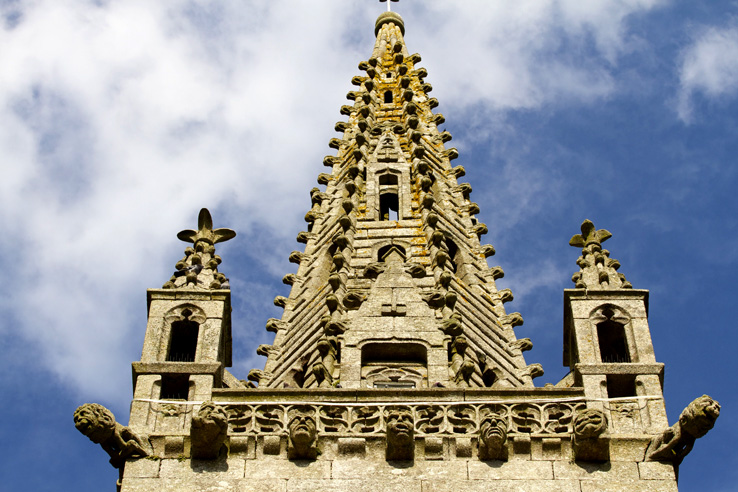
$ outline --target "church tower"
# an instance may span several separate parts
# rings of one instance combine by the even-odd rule
[[[487,263],[496,250],[482,239],[488,228],[476,218],[480,208],[471,199],[471,184],[458,182],[466,171],[452,162],[458,155],[448,132],[437,129],[444,121],[418,54],[410,54],[404,41],[405,25],[399,14],[387,11],[375,21],[376,43],[367,61],[362,61],[335,129],[342,136],[329,141],[335,155],[326,156],[305,217],[307,228],[296,236],[304,248],[289,255],[297,270],[282,279],[291,289],[289,296],[274,299],[284,314],[265,322],[275,341],[256,350],[267,358],[264,369],[253,369],[243,381],[227,371],[231,364],[230,289],[214,245],[236,236],[230,229],[215,229],[208,210],[201,210],[197,230],[182,231],[177,237],[191,244],[164,288],[148,290],[149,317],[141,360],[133,363],[134,396],[129,427],[116,423],[111,413],[98,404],[82,405],[75,414],[76,427],[106,450],[120,474],[119,489],[125,492],[202,490],[237,491],[389,491],[420,492],[549,490],[558,492],[635,491],[676,492],[676,467],[719,415],[719,404],[706,396],[696,399],[669,428],[662,396],[664,366],[655,359],[648,323],[648,291],[634,289],[618,271],[620,265],[601,245],[611,234],[587,221],[569,243],[582,251],[573,287],[564,292],[564,364],[572,370],[558,385],[534,386],[543,369],[524,360],[533,343],[514,334],[523,317],[504,308],[514,293],[496,286],[503,269]]]

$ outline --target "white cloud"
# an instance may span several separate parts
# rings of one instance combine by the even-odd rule
[[[143,288],[161,286],[181,253],[173,235],[179,228],[192,227],[199,207],[223,208],[223,216],[215,215],[216,226],[229,226],[246,235],[257,227],[268,230],[268,241],[292,241],[308,204],[308,190],[314,185],[334,124],[358,62],[370,54],[376,5],[364,2],[259,2],[171,1],[83,2],[68,0],[39,0],[21,5],[0,33],[0,148],[4,178],[0,182],[0,204],[4,211],[4,232],[0,246],[15,256],[6,268],[0,310],[19,324],[2,330],[28,339],[30,353],[86,395],[124,399],[120,386],[128,384],[127,364],[139,352],[145,323]],[[628,45],[627,16],[648,12],[658,1],[592,1],[585,10],[571,2],[530,0],[519,2],[428,2],[408,6],[405,15],[409,48],[422,53],[442,104],[463,106],[485,116],[501,110],[532,108],[571,101],[587,103],[606,97],[618,88],[609,69]],[[270,271],[282,249],[258,243],[252,250],[263,251]]]
[[[679,75],[680,79],[680,89],[677,110],[680,118],[685,122],[689,122],[693,115],[693,99],[696,94],[701,94],[711,100],[718,100],[724,98],[734,98],[738,93],[738,26],[722,27],[711,27],[703,29],[693,42],[684,51]]]

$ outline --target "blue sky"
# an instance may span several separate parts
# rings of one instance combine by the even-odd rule
[[[234,295],[234,368],[239,378],[265,363],[254,348],[272,340],[264,321],[280,314],[272,298],[289,293],[280,278],[296,269],[287,260],[310,204],[308,190],[315,185],[333,130],[359,62],[372,53],[374,19],[386,7],[369,0],[290,2],[0,0],[0,200],[5,260],[0,299],[0,390],[7,396],[0,426],[0,474],[8,490],[114,490],[115,474],[102,451],[73,429],[72,413],[81,402],[103,402],[125,423],[131,396],[130,362],[139,359],[146,319],[145,289],[163,285],[186,246],[175,238],[178,231],[195,227],[199,208],[209,207],[216,226],[236,229],[238,236],[218,249]],[[633,287],[650,289],[650,324],[657,360],[666,363],[665,397],[671,423],[691,400],[707,392],[724,406],[714,430],[698,442],[680,470],[680,491],[732,491],[738,489],[736,321],[731,313],[738,276],[738,170],[738,1],[619,0],[403,1],[395,7],[405,18],[408,50],[420,53],[460,159],[489,232],[485,239],[498,250],[489,264],[502,266],[507,274],[499,283],[516,295],[508,310],[521,312],[526,323],[515,331],[535,342],[526,362],[542,364],[546,372],[537,385],[562,378],[562,290],[570,287],[578,251],[566,243],[586,217],[614,234],[606,245]]]

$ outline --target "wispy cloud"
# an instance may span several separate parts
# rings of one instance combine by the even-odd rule
[[[738,94],[738,25],[731,25],[726,27],[701,27],[694,40],[684,51],[679,72],[680,90],[678,95],[677,110],[680,119],[686,123],[692,121],[694,114],[694,99],[698,94],[712,101],[718,101],[724,99],[734,99]]]

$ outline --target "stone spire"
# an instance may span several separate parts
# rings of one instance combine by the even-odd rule
[[[183,230],[177,234],[178,239],[194,244],[185,249],[184,256],[175,266],[176,270],[170,279],[163,285],[163,289],[183,289],[206,290],[229,289],[228,280],[223,273],[218,272],[218,265],[222,262],[221,257],[215,254],[215,244],[229,240],[237,235],[233,230],[224,228],[214,229],[211,215],[207,208],[202,208],[198,217],[198,230]]]
[[[613,236],[610,232],[604,229],[597,230],[591,220],[585,220],[581,226],[581,234],[574,235],[569,242],[570,246],[582,248],[582,254],[577,261],[580,271],[571,276],[576,288],[582,288],[592,290],[632,289],[632,285],[626,280],[625,275],[617,272],[621,265],[618,260],[609,257],[610,252],[602,248],[602,243]]]
[[[299,269],[282,280],[292,286],[289,297],[277,296],[275,304],[285,309],[281,319],[269,319],[266,329],[275,333],[274,344],[259,347],[258,353],[268,356],[265,369],[251,371],[248,379],[268,387],[323,387],[532,386],[532,378],[544,373],[538,363],[527,367],[521,352],[533,347],[528,339],[518,340],[512,328],[523,323],[520,313],[507,313],[503,305],[514,298],[509,289],[498,290],[494,281],[504,276],[501,267],[488,268],[486,258],[494,254],[493,246],[479,242],[488,229],[474,217],[480,208],[470,200],[471,185],[456,181],[465,174],[464,167],[450,165],[459,155],[456,149],[444,147],[452,135],[437,128],[445,121],[443,115],[432,111],[440,103],[429,95],[433,87],[425,81],[427,70],[418,66],[421,56],[409,53],[404,41],[404,22],[396,12],[384,12],[375,23],[376,42],[369,60],[358,64],[364,74],[351,79],[356,88],[346,95],[351,103],[339,111],[349,119],[334,126],[343,137],[330,140],[329,146],[338,152],[323,159],[330,172],[320,174],[317,182],[327,188],[310,190],[311,208],[304,217],[309,227],[296,238],[306,245],[304,252],[294,251],[289,258]]]

